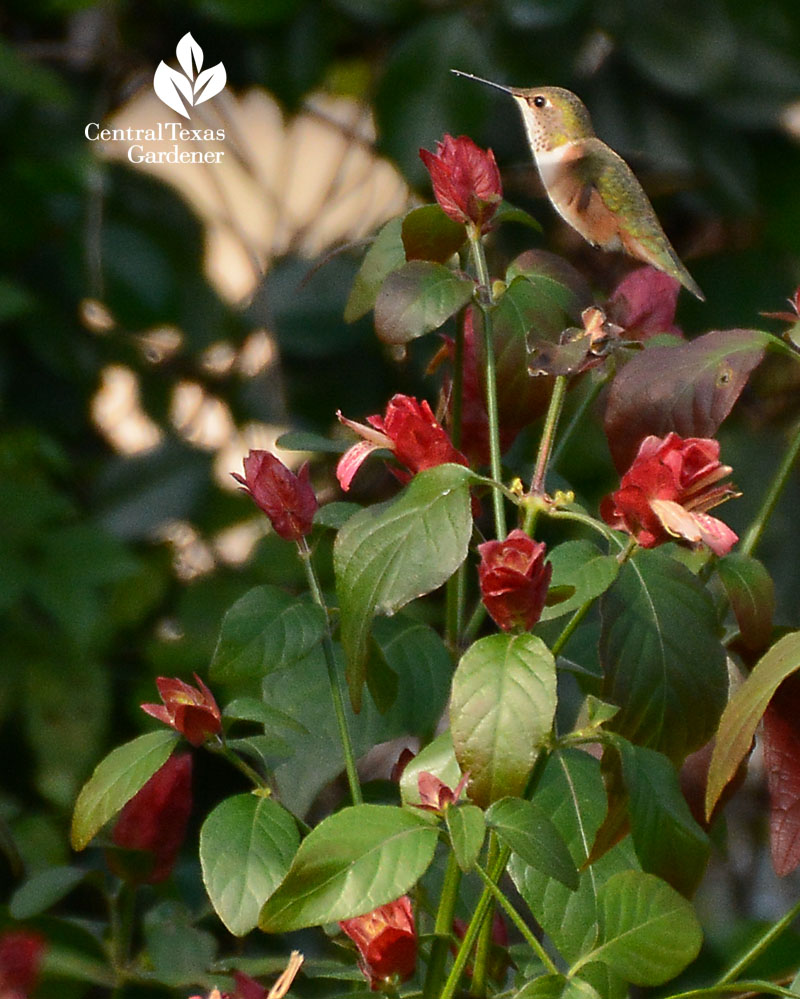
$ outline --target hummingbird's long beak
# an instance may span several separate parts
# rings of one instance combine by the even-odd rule
[[[470,79],[497,89],[514,96],[515,88],[511,88],[477,76],[472,74],[455,69],[451,69],[452,73],[458,76]]]

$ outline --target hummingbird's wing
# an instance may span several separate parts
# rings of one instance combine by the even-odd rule
[[[599,225],[599,229],[609,228],[612,219],[615,239],[606,239],[602,245],[609,249],[618,248],[672,276],[700,299],[704,299],[702,292],[682,263],[667,238],[644,190],[626,162],[600,139],[591,136],[582,142],[582,155],[571,164],[581,183],[577,206],[579,210],[601,214],[606,213],[607,226]]]

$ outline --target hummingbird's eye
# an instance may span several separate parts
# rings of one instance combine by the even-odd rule
[[[541,108],[545,107],[547,103],[547,99],[542,95],[538,95],[533,98],[533,103],[536,108]]]

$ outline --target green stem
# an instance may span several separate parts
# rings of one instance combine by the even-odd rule
[[[553,448],[555,434],[563,408],[568,382],[566,375],[558,375],[555,380],[542,434],[530,491],[537,495],[543,493],[548,465]]]
[[[423,999],[437,999],[444,979],[444,971],[450,946],[452,926],[461,878],[461,871],[452,850],[449,855],[440,897],[434,929],[434,936],[422,994]]]
[[[787,450],[770,487],[754,520],[743,539],[740,549],[742,554],[751,555],[759,542],[781,494],[788,481],[790,473],[800,451],[800,422],[795,430]]]
[[[559,974],[558,969],[540,942],[533,934],[523,919],[505,895],[491,880],[488,874],[477,864],[475,869],[494,898],[503,909],[520,932],[522,936],[550,973]]]
[[[472,917],[461,942],[449,974],[438,999],[452,999],[455,993],[473,947],[480,931],[484,918],[494,900],[491,892],[486,886],[474,910]],[[510,848],[505,847],[501,850],[494,866],[487,874],[493,883],[498,880],[508,862],[511,852]]]
[[[472,981],[470,991],[473,996],[480,997],[486,995],[487,989],[492,927],[494,912],[494,906],[492,903],[487,909],[478,936],[475,951]],[[499,851],[499,845],[496,834],[492,831],[489,837],[487,853],[487,866],[492,867]],[[494,884],[489,882],[494,890]]]
[[[218,742],[209,742],[205,744],[208,749],[222,756],[244,775],[254,786],[261,790],[270,790],[269,785],[265,778],[260,774],[234,751],[229,748],[221,736]]]
[[[479,286],[478,293],[480,311],[482,319],[482,334],[485,362],[486,401],[489,435],[491,476],[498,483],[502,482],[502,468],[499,432],[499,416],[497,394],[496,367],[491,322],[490,309],[494,302],[485,254],[479,231],[474,225],[468,225],[468,233]],[[496,487],[492,493],[496,535],[500,540],[506,537],[506,520],[502,492]]]
[[[464,604],[466,589],[466,566],[463,562],[456,573],[448,579],[446,590],[445,632],[447,645],[454,658],[457,654],[461,630],[463,623]],[[451,409],[450,432],[454,448],[460,448],[462,437],[463,372],[464,356],[464,332],[463,323],[458,322],[457,327],[453,365],[453,376],[451,390]]]
[[[133,934],[136,899],[136,887],[125,882],[121,882],[118,891],[110,898],[111,960],[116,976],[115,994],[120,989],[127,976],[126,972],[130,961],[130,953]]]
[[[489,887],[485,886],[474,911],[439,999],[452,999],[481,928],[483,920],[493,901],[493,894]],[[529,800],[533,797],[551,753],[544,747],[540,752],[527,783],[524,797]],[[511,854],[510,847],[502,847],[493,864],[489,866],[487,876],[493,885],[496,885],[507,865]]]
[[[555,520],[570,520],[584,525],[601,534],[608,540],[614,544],[622,551],[626,547],[606,525],[586,514],[574,510],[556,509],[547,509],[547,516]]]
[[[326,625],[323,637],[323,648],[333,705],[338,727],[351,799],[354,805],[361,804],[363,800],[356,767],[355,755],[350,737],[339,676],[336,664],[328,616],[328,610],[311,561],[311,552],[304,537],[297,542],[300,557],[305,569],[310,591],[314,600],[324,611],[326,618]]]
[[[554,657],[558,656],[588,612],[594,602],[594,597],[584,603],[581,607],[576,610],[553,644],[551,650]]]
[[[734,981],[738,975],[762,954],[773,941],[779,937],[800,914],[800,901],[764,933],[728,970],[718,981],[716,985],[726,985]]]
[[[463,626],[463,619],[466,594],[466,562],[462,562],[458,569],[448,580],[446,586],[446,596],[445,625],[446,644],[454,660],[457,658],[460,638]]]
[[[464,329],[463,322],[458,322],[456,333],[453,361],[453,375],[451,389],[451,403],[450,434],[453,445],[456,449],[460,449],[462,438],[463,383],[464,349]]]

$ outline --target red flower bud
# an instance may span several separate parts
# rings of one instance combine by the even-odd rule
[[[529,630],[538,620],[543,609],[552,573],[552,566],[545,562],[546,548],[545,543],[533,541],[523,530],[515,529],[502,541],[490,541],[477,546],[481,557],[479,568],[479,580],[483,602],[496,624],[505,631],[517,629]]]
[[[192,805],[191,777],[192,773],[192,757],[188,752],[171,756],[166,762],[122,809],[113,830],[112,839],[115,845],[126,850],[143,851],[144,858],[130,858],[121,853],[107,851],[106,858],[110,868],[120,877],[132,883],[154,884],[165,880],[171,872],[183,843]]]
[[[46,947],[46,942],[42,936],[37,933],[25,930],[10,930],[0,934],[0,999],[26,999],[35,986]]]
[[[417,939],[410,899],[405,895],[395,901],[379,907],[370,913],[340,922],[341,929],[355,942],[360,954],[359,964],[374,991],[381,989],[389,981],[401,982],[410,978],[415,969],[417,953]]]
[[[415,806],[427,811],[442,812],[458,801],[469,779],[469,774],[464,774],[456,787],[452,788],[430,772],[423,771],[418,774],[418,789],[421,801]]]
[[[297,541],[309,533],[318,504],[315,494],[309,482],[309,470],[306,462],[295,476],[277,457],[264,450],[251,450],[243,462],[245,475],[232,474],[269,518],[276,533],[284,539]]]
[[[492,150],[481,150],[472,140],[465,136],[455,138],[446,134],[442,142],[437,142],[436,154],[421,148],[419,155],[430,174],[435,198],[444,212],[456,222],[475,224],[481,233],[488,231],[491,219],[502,199],[502,186],[499,171]]]
[[[385,449],[393,451],[398,459],[412,474],[446,463],[467,464],[466,457],[455,448],[444,430],[436,420],[428,403],[402,394],[395,394],[388,404],[385,417],[375,415],[367,418],[368,425],[356,423],[338,414],[340,421],[364,438],[342,455],[337,467],[337,477],[343,490],[347,491],[356,472],[367,456],[374,450]],[[400,474],[406,481],[409,476]]]
[[[719,484],[732,470],[719,462],[719,443],[711,439],[685,438],[671,432],[664,439],[649,435],[644,439],[630,468],[622,477],[620,489],[603,500],[600,509],[603,519],[613,528],[628,531],[643,548],[653,548],[673,538],[683,539],[693,544],[704,543],[717,555],[727,554],[739,537],[721,521],[705,512],[737,493],[730,484]]]
[[[183,734],[192,745],[199,746],[209,738],[219,733],[221,729],[221,713],[212,693],[198,676],[194,674],[198,687],[196,688],[176,678],[160,677],[155,681],[164,705],[159,705],[148,703],[141,705],[142,710]]]

